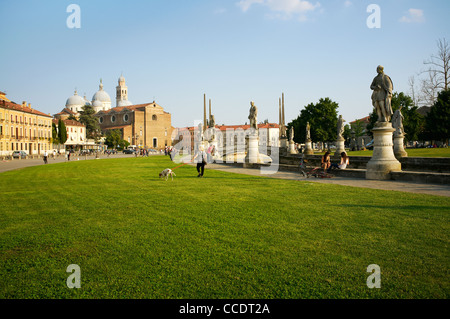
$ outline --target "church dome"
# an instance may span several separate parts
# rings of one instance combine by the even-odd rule
[[[77,94],[77,91],[75,91],[74,95],[68,98],[65,106],[69,108],[74,107],[83,106],[87,103],[86,102],[82,97]]]
[[[93,104],[92,102],[92,107],[96,108],[100,107],[98,108],[102,108],[103,107],[103,103],[99,100],[94,100]]]
[[[103,89],[102,79],[101,81],[100,79],[99,91],[95,93],[92,99],[93,102],[92,103],[97,100],[101,102],[111,102],[111,100],[109,94],[105,91]]]

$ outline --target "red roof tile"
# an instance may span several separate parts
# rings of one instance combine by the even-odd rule
[[[1,101],[0,102],[0,107],[2,108],[19,111],[31,114],[52,118],[52,116],[36,110],[26,106],[24,106],[3,100]]]

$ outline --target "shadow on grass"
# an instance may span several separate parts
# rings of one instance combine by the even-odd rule
[[[369,205],[347,204],[344,204],[340,205],[331,205],[336,207],[353,208],[363,208],[367,209],[368,208],[373,209],[371,208],[378,209],[383,209],[391,211],[394,210],[417,210],[430,209],[442,211],[443,207],[441,206],[434,206],[436,207],[430,206],[409,205],[407,206],[399,206],[377,205]]]

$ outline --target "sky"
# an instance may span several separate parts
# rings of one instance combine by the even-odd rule
[[[247,123],[251,100],[258,108],[258,121],[278,122],[278,100],[284,92],[286,124],[295,119],[306,105],[328,97],[339,104],[338,112],[348,122],[367,116],[372,111],[370,86],[380,63],[393,81],[395,91],[409,93],[408,79],[425,69],[423,62],[437,52],[437,40],[444,38],[450,41],[450,1],[446,0],[310,0],[132,0],[124,1],[102,0],[0,0],[0,91],[6,92],[8,98],[17,103],[27,101],[33,108],[52,115],[61,111],[76,89],[90,100],[98,89],[100,78],[115,107],[115,88],[121,73],[125,77],[130,101],[136,104],[150,103],[154,100],[172,115],[172,126],[177,127],[192,126],[203,118],[203,95],[210,99],[216,124],[236,125]],[[79,5],[79,19],[73,19],[75,11],[66,9],[72,4]],[[79,29],[72,24],[79,21]]]

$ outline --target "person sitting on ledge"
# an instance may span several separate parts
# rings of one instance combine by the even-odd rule
[[[345,152],[342,152],[341,155],[341,160],[339,165],[334,163],[332,163],[328,170],[329,173],[333,168],[340,169],[346,169],[349,164],[349,158]]]
[[[330,153],[331,152],[327,151],[322,158],[321,162],[321,166],[324,170],[324,172],[328,169],[329,169],[331,165],[330,157]]]

